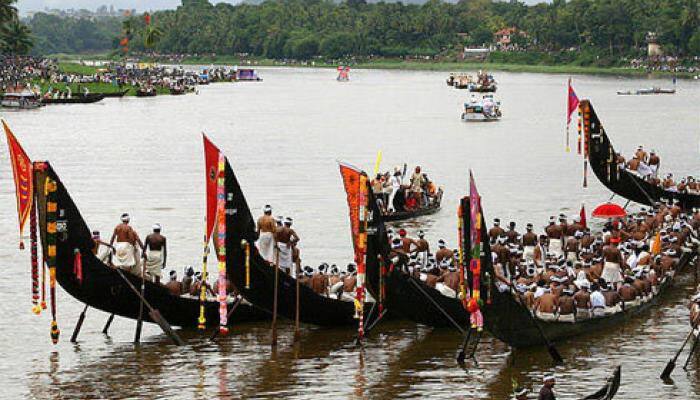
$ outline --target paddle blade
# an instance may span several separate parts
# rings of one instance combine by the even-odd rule
[[[465,363],[464,362],[466,357],[464,349],[462,349],[459,353],[456,358],[457,361],[460,365]]]
[[[660,376],[661,379],[664,380],[668,379],[675,368],[676,365],[675,360],[671,359],[667,364],[665,368]]]
[[[157,323],[161,328],[166,335],[174,342],[174,344],[179,346],[185,344],[182,340],[175,332],[170,325],[161,315],[158,310],[152,309],[149,313],[151,319]]]
[[[564,362],[563,358],[562,357],[559,353],[557,349],[552,345],[549,345],[548,348],[550,355],[555,362],[555,363],[559,364],[563,364]]]

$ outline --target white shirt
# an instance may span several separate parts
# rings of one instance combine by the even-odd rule
[[[390,178],[390,182],[393,189],[399,189],[401,185],[401,182],[399,176],[395,175]]]
[[[603,295],[600,291],[595,291],[591,293],[590,298],[591,303],[592,307],[606,307],[605,298]]]

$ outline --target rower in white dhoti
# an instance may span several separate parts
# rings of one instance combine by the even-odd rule
[[[107,243],[101,241],[100,232],[96,230],[93,233],[92,237],[94,245],[92,251],[95,256],[103,263],[108,265],[111,264],[110,257],[111,259],[112,250],[111,246]]]
[[[289,274],[291,273],[293,265],[293,248],[299,240],[299,238],[295,231],[291,228],[292,222],[291,218],[288,217],[284,219],[284,225],[278,228],[275,234],[277,245],[279,267],[284,271]]]
[[[160,284],[161,272],[164,267],[165,269],[167,253],[166,238],[161,233],[161,226],[158,224],[153,224],[153,232],[146,237],[144,248],[145,260],[145,268],[146,277]]]
[[[137,275],[140,275],[138,260],[137,243],[143,251],[143,244],[138,235],[129,224],[130,218],[128,213],[123,213],[121,217],[121,223],[115,227],[114,232],[110,241],[110,246],[113,246],[114,255],[112,259],[113,266],[124,269]]]
[[[257,224],[258,239],[256,243],[260,255],[267,261],[271,263],[274,262],[275,238],[276,225],[275,220],[272,216],[272,209],[270,205],[266,205],[263,209],[264,215],[258,219]]]

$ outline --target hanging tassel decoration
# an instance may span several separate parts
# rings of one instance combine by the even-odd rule
[[[459,297],[462,301],[462,305],[466,310],[467,304],[467,298],[465,280],[464,255],[464,239],[463,214],[464,210],[461,204],[458,208],[458,252],[459,274]],[[568,147],[568,133],[567,135],[567,149]]]
[[[200,298],[200,314],[198,320],[198,329],[203,330],[206,328],[205,304],[206,300],[206,294],[207,270],[207,260],[209,252],[209,248],[207,239],[205,234],[204,241],[203,259],[202,270],[202,277],[200,293],[199,300]]]
[[[385,289],[384,279],[386,272],[386,270],[383,259],[380,255],[378,255],[379,269],[379,308],[379,314],[381,315],[383,311],[384,307],[384,303]]]
[[[41,312],[41,307],[39,304],[39,283],[38,260],[38,248],[37,221],[35,206],[36,203],[33,203],[30,213],[30,235],[31,257],[32,301],[32,312],[38,316]]]
[[[244,239],[241,241],[241,245],[244,250],[245,254],[245,289],[250,289],[250,246],[248,242]]]
[[[225,185],[225,157],[220,152],[219,157],[219,174],[217,184],[217,217],[218,227],[217,231],[218,249],[218,300],[220,304],[219,309],[220,317],[219,330],[221,335],[228,335],[227,308],[227,297],[226,258],[226,208]]]
[[[50,336],[53,344],[57,344],[59,339],[60,332],[56,318],[57,311],[56,300],[56,257],[57,223],[56,182],[47,177],[45,185],[47,197],[46,209],[47,229],[47,249],[48,257],[47,257],[49,272],[49,284],[51,308],[52,319],[51,323]]]
[[[41,307],[42,311],[47,309],[46,294],[46,262],[43,258],[41,265]]]
[[[82,284],[83,279],[82,266],[82,257],[79,249],[75,248],[77,249],[74,249],[74,267],[73,272],[79,284]]]

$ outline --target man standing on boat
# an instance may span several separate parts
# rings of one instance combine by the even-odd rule
[[[258,235],[257,246],[261,256],[268,262],[270,263],[274,262],[274,258],[275,240],[274,236],[276,231],[276,225],[275,220],[272,216],[272,209],[270,205],[266,205],[263,209],[263,215],[257,220],[257,231]]]
[[[535,253],[535,249],[537,245],[537,235],[533,231],[533,226],[530,222],[526,226],[526,233],[522,235],[521,240],[523,248],[523,256],[526,261],[530,261],[534,260]]]
[[[293,248],[299,240],[299,238],[296,233],[291,227],[292,223],[292,219],[288,217],[285,218],[283,226],[278,229],[275,234],[279,255],[279,267],[286,273],[291,274],[291,270],[293,265]]]
[[[493,227],[489,230],[488,234],[491,241],[491,244],[495,244],[496,240],[502,235],[506,233],[505,232],[500,226],[500,219],[496,218],[495,217]]]
[[[544,383],[539,393],[538,400],[556,400],[556,398],[553,389],[556,383],[555,378],[553,375],[548,374],[544,376]]]
[[[426,205],[422,203],[423,197],[423,188],[426,182],[424,176],[421,172],[421,166],[416,166],[414,172],[411,177],[411,194],[416,200],[419,209],[420,208]]]
[[[390,179],[391,193],[389,197],[387,206],[386,207],[389,212],[395,212],[394,201],[396,195],[401,187],[401,173],[397,168],[393,175]]]
[[[602,278],[615,288],[623,280],[621,267],[623,259],[622,255],[618,247],[620,240],[620,236],[614,236],[610,238],[610,245],[604,247],[603,250],[604,261],[605,261],[601,278]]]
[[[563,234],[561,226],[556,224],[554,217],[552,216],[550,219],[549,225],[545,228],[545,231],[549,240],[549,251],[556,256],[563,255],[562,246],[562,238]]]
[[[137,275],[141,275],[138,269],[138,258],[136,245],[138,244],[143,252],[144,246],[135,230],[129,225],[130,217],[128,213],[123,213],[121,217],[121,223],[115,227],[110,243],[113,248],[115,253],[112,261],[113,267],[121,268],[131,272]]]
[[[153,279],[156,283],[160,283],[161,271],[166,265],[167,250],[166,239],[161,233],[161,226],[157,223],[153,225],[153,233],[149,234],[146,238],[144,246],[145,272],[149,278]]]
[[[648,165],[652,172],[654,177],[658,177],[658,170],[660,163],[660,159],[658,155],[656,154],[654,150],[651,150],[650,153],[648,161]]]

